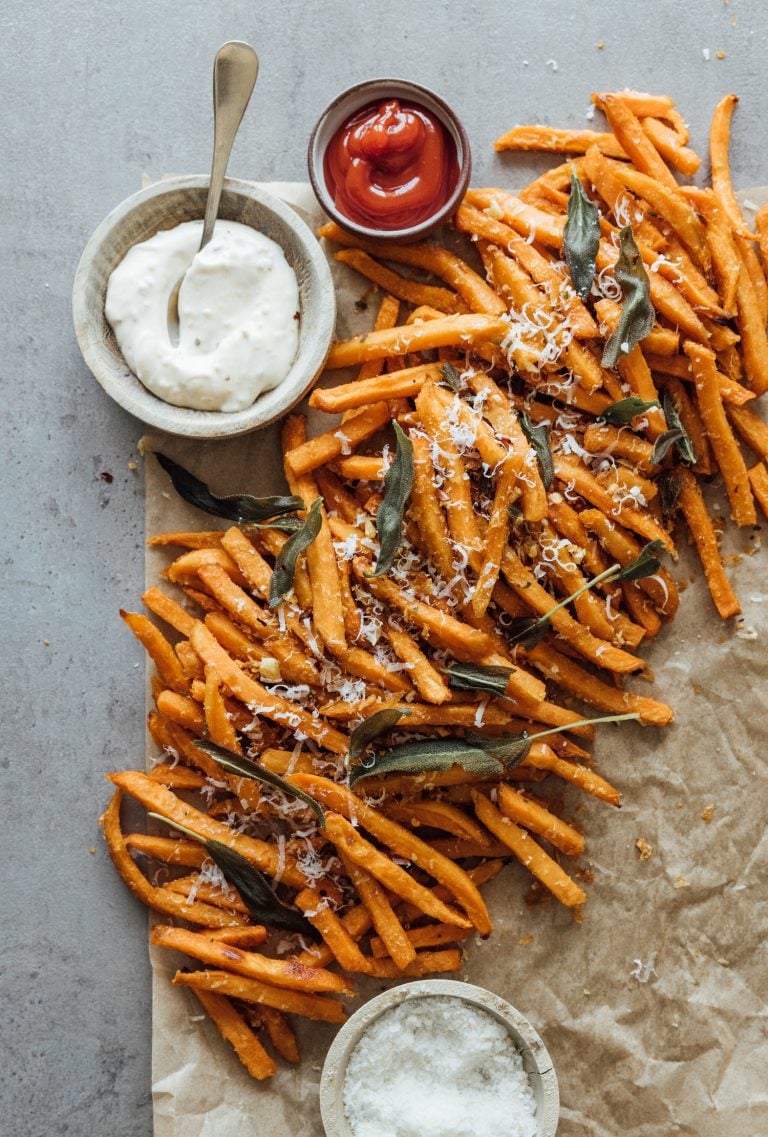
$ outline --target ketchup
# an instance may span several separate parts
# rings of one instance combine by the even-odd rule
[[[439,118],[421,106],[392,99],[384,102],[371,104],[358,111],[335,132],[324,154],[324,171],[326,183],[337,209],[352,221],[370,228],[388,230],[409,228],[434,216],[447,201],[457,184],[460,172],[454,140]]]

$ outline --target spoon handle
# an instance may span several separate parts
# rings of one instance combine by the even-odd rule
[[[258,57],[252,46],[240,41],[231,41],[224,44],[217,53],[214,61],[213,84],[214,118],[214,141],[210,183],[206,207],[204,225],[200,248],[204,247],[211,238],[217,216],[224,179],[233,143],[256,81],[259,67]]]

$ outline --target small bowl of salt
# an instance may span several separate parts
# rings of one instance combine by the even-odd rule
[[[536,1030],[518,1011],[495,994],[464,982],[428,980],[405,984],[376,996],[355,1013],[339,1032],[326,1057],[320,1084],[320,1112],[327,1137],[478,1137],[555,1137],[559,1115],[558,1083],[550,1057]]]

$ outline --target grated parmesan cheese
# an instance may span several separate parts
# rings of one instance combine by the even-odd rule
[[[489,1013],[454,997],[429,996],[405,1002],[381,1015],[362,1036],[350,1056],[343,1088],[345,1113],[354,1137],[466,1137],[535,1137],[537,1129],[535,1098],[520,1054],[505,1026]]]

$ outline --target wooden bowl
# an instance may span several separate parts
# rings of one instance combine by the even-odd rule
[[[219,217],[251,226],[279,244],[298,279],[301,312],[298,353],[286,378],[274,389],[259,396],[250,408],[232,413],[182,408],[167,404],[144,387],[125,362],[104,313],[107,284],[110,274],[131,247],[161,230],[203,217],[209,180],[206,176],[185,176],[161,181],[133,195],[114,209],[97,228],[85,248],[76,271],[73,288],[73,315],[76,336],[84,359],[97,381],[118,404],[147,424],[173,434],[204,439],[217,439],[234,436],[269,425],[296,405],[307,392],[322,369],[333,338],[336,313],[334,287],[328,264],[317,239],[295,212],[281,200],[250,183],[226,178],[219,213]]]

